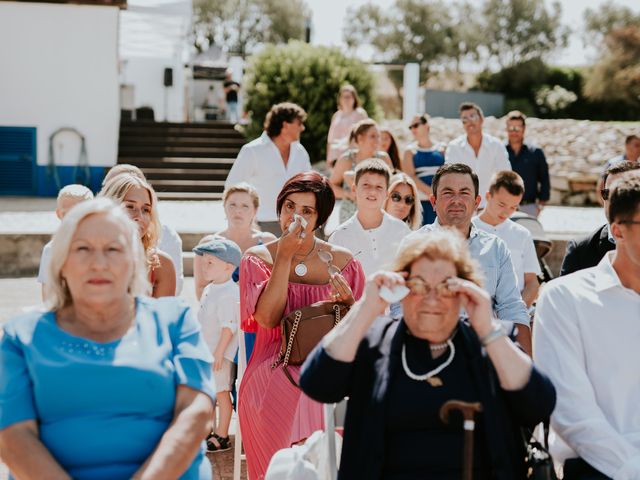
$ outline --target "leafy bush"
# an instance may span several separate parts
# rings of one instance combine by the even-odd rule
[[[363,107],[372,118],[377,117],[377,107],[374,101],[374,78],[362,62],[345,56],[337,49],[313,46],[297,41],[292,41],[286,45],[268,46],[262,51],[249,59],[245,83],[248,100],[245,109],[251,113],[251,121],[246,130],[249,139],[261,135],[265,116],[273,104],[288,101],[296,102],[307,111],[306,130],[302,133],[301,141],[309,153],[312,163],[325,158],[326,141],[332,115],[336,110],[336,101],[339,88],[346,83],[351,83],[357,90]]]

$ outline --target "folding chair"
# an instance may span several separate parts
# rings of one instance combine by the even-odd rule
[[[241,476],[241,464],[242,460],[246,460],[246,456],[242,452],[242,438],[238,412],[236,407],[236,419],[234,449],[234,463],[233,480],[240,480]],[[246,369],[246,350],[244,333],[240,329],[238,332],[238,343],[239,343],[237,376],[235,385],[237,394],[238,395],[241,382],[244,373]],[[239,401],[239,397],[236,403],[236,405]]]

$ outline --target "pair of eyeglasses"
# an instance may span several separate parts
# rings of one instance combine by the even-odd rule
[[[604,188],[600,190],[600,193],[603,200],[607,200],[609,199],[610,189],[606,188]]]
[[[392,192],[390,196],[391,200],[395,203],[401,202],[403,199],[405,203],[407,205],[413,205],[415,201],[415,199],[413,195],[408,195],[403,198],[400,193],[396,192]]]
[[[460,117],[463,124],[475,121],[479,119],[479,115],[477,113],[474,113]]]
[[[432,290],[435,292],[436,297],[446,299],[455,297],[458,293],[451,290],[449,281],[451,277],[446,279],[434,286],[431,286],[422,280],[417,278],[410,278],[404,283],[413,295],[424,296],[428,296]]]
[[[318,250],[318,256],[321,261],[327,264],[328,272],[330,276],[336,275],[341,273],[341,270],[339,268],[332,264],[333,258],[332,254],[328,251],[324,250]]]
[[[409,130],[413,130],[417,128],[421,125],[424,124],[423,122],[419,121],[420,122],[416,122],[409,125]]]
[[[523,127],[519,126],[509,126],[508,128],[507,126],[507,131],[510,132],[519,132],[523,130]]]

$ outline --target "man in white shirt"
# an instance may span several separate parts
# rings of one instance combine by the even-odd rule
[[[352,188],[356,197],[357,210],[355,215],[339,226],[329,238],[329,242],[349,249],[360,262],[367,276],[390,265],[395,258],[398,247],[403,238],[410,233],[409,227],[402,221],[390,215],[383,210],[383,206],[386,199],[391,172],[385,163],[376,159],[369,159],[359,163],[355,170],[355,183]]]
[[[534,358],[538,367],[549,376],[557,390],[557,405],[551,417],[551,425],[557,436],[551,443],[552,454],[557,461],[564,461],[564,480],[595,479],[640,480],[640,350],[639,346],[640,332],[640,174],[629,172],[614,184],[609,199],[609,218],[611,233],[616,241],[616,249],[606,254],[597,266],[584,269],[552,281],[544,288],[537,305],[534,333]]]
[[[479,216],[474,217],[473,224],[478,228],[501,238],[506,244],[510,252],[518,284],[518,288],[527,307],[531,307],[537,296],[539,288],[538,277],[541,271],[531,233],[524,227],[510,220],[510,216],[517,211],[524,192],[524,182],[518,174],[512,171],[500,171],[493,176],[488,190],[485,195],[486,201],[486,207]]]
[[[305,128],[306,112],[299,106],[293,103],[286,102],[274,105],[266,116],[263,135],[243,146],[229,173],[225,183],[225,189],[240,182],[247,182],[256,188],[260,199],[260,205],[257,212],[256,218],[261,229],[277,236],[281,235],[276,208],[277,196],[287,180],[297,174],[311,169],[310,159],[306,150],[299,142],[300,136]]]
[[[483,113],[481,108],[473,103],[462,103],[459,108],[460,116],[466,134],[458,137],[449,143],[445,152],[445,163],[460,163],[465,164],[472,168],[478,176],[480,192],[487,192],[492,174],[504,170],[511,170],[511,166],[506,148],[500,140],[490,135],[483,133],[482,129],[483,121]],[[484,208],[486,202],[483,196],[479,208]]]

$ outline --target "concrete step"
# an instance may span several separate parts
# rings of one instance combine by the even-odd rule
[[[166,180],[150,180],[151,184],[157,192],[199,192],[206,193],[223,191],[224,187],[224,180],[186,180],[180,179]]]
[[[178,180],[187,180],[191,179],[196,180],[225,180],[229,172],[229,169],[208,169],[172,168],[142,168],[143,172],[148,180],[169,180],[173,179]]]
[[[168,122],[146,120],[136,121],[124,120],[120,122],[122,128],[142,128],[165,129],[169,128],[178,129],[198,129],[203,130],[212,129],[219,129],[235,131],[235,125],[223,120],[194,123]]]
[[[190,147],[235,148],[239,150],[245,143],[243,139],[229,138],[186,137],[176,137],[137,135],[129,138],[121,136],[119,142],[119,149],[124,149],[129,147],[142,146],[165,147],[177,147],[181,146]]]
[[[166,191],[168,192],[156,192],[158,200],[178,200],[176,201],[184,200],[205,201],[218,200],[222,200],[222,191],[216,192],[182,192],[178,191],[172,192]]]
[[[192,137],[224,138],[241,139],[246,139],[241,133],[234,130],[215,128],[204,129],[187,127],[177,128],[151,128],[144,126],[139,127],[123,127],[120,131],[121,136],[131,137],[132,136],[158,135],[167,136]]]
[[[239,148],[229,147],[196,147],[184,146],[168,147],[149,145],[127,145],[119,149],[119,157],[184,157],[207,158],[235,158],[239,152]]]
[[[127,163],[135,165],[141,168],[180,168],[187,169],[191,168],[196,169],[210,168],[219,169],[230,169],[235,161],[235,157],[222,157],[218,158],[206,157],[173,157],[155,156],[157,157],[148,156],[134,157],[120,156],[117,163]]]

